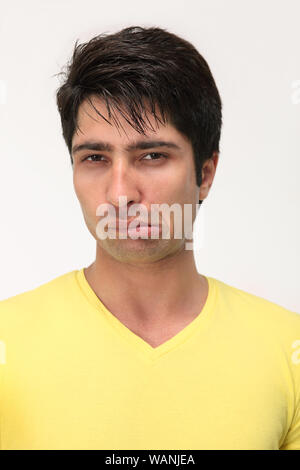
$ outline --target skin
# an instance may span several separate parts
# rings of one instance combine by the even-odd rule
[[[127,196],[127,211],[132,204],[144,204],[150,212],[151,204],[196,204],[207,197],[214,178],[219,156],[215,153],[203,163],[201,187],[197,186],[192,147],[190,141],[170,124],[158,124],[150,113],[147,116],[153,127],[145,136],[136,131],[116,110],[115,114],[123,128],[118,127],[109,118],[105,104],[96,97],[92,97],[93,104],[112,125],[99,116],[88,101],[84,101],[80,106],[78,112],[79,129],[73,135],[72,148],[87,141],[105,141],[113,146],[113,151],[82,150],[73,154],[73,183],[88,229],[96,241],[96,259],[89,267],[84,269],[85,276],[90,286],[108,310],[120,320],[124,325],[154,348],[158,346],[174,336],[200,314],[208,296],[208,283],[206,277],[198,273],[194,259],[193,250],[185,250],[186,239],[174,239],[174,216],[170,220],[170,239],[147,239],[112,239],[100,240],[95,230],[100,217],[96,215],[96,208],[103,203],[111,203],[115,208],[118,221],[119,207],[119,196]],[[127,145],[138,140],[154,140],[169,140],[177,144],[181,149],[173,149],[162,147],[140,150],[124,151]],[[168,155],[167,159],[152,156],[153,152]],[[95,159],[83,160],[90,155],[98,155]],[[196,216],[196,205],[193,214],[193,221]]]

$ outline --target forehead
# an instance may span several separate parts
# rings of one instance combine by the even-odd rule
[[[113,141],[126,144],[131,141],[153,138],[166,138],[174,140],[180,147],[189,146],[189,140],[182,134],[171,124],[167,122],[163,123],[162,117],[157,108],[155,111],[161,122],[157,122],[146,102],[142,117],[146,123],[145,136],[132,127],[128,121],[132,119],[128,114],[125,109],[121,107],[121,113],[111,106],[110,109],[111,114],[109,114],[107,107],[104,101],[94,95],[89,98],[83,101],[80,105],[78,110],[77,119],[78,126],[72,140],[72,146],[80,144],[82,140],[87,138],[92,139],[103,138],[107,141]]]

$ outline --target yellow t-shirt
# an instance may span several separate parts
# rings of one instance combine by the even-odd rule
[[[197,317],[176,335],[158,347],[153,348],[130,330],[105,308],[86,280],[83,268],[62,275],[36,288],[1,301],[0,308],[0,449],[75,449],[143,450],[248,449],[300,449],[300,315],[264,299],[230,286],[216,279],[208,277],[209,291],[205,306]]]

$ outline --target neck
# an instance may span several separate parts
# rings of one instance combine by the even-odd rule
[[[117,261],[97,244],[96,259],[89,267],[84,270],[85,276],[91,287],[104,304],[112,313],[119,312],[117,316],[126,318],[130,316],[131,320],[146,324],[153,323],[159,311],[160,321],[167,321],[189,312],[199,313],[206,300],[208,292],[208,286],[206,278],[198,273],[194,260],[193,251],[183,249],[178,251],[174,254],[154,262],[136,264]]]

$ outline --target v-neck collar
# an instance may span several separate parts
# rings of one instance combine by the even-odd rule
[[[213,314],[216,297],[216,290],[215,279],[207,276],[205,276],[208,282],[208,294],[204,305],[200,313],[186,326],[171,338],[155,348],[133,332],[107,309],[91,287],[86,278],[84,272],[85,267],[79,270],[75,270],[74,274],[83,294],[90,304],[99,312],[103,314],[111,326],[115,328],[118,332],[127,342],[147,359],[152,362],[168,352],[169,352],[184,342],[200,327],[202,328],[208,321]]]

